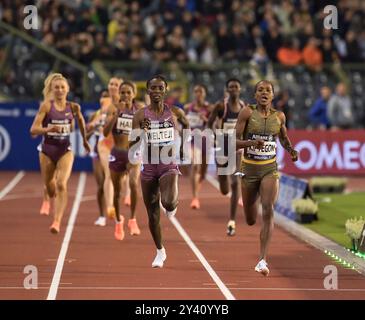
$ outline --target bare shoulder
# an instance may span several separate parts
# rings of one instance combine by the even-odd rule
[[[136,111],[134,115],[134,118],[138,120],[140,120],[144,118],[144,111],[145,107],[142,107]]]
[[[220,110],[224,109],[224,102],[223,100],[219,100],[221,101],[217,101],[213,106],[213,109],[215,109],[219,111]]]
[[[241,110],[238,117],[241,120],[248,120],[252,114],[253,113],[253,109],[248,105],[245,105]]]
[[[75,102],[70,101],[71,108],[73,113],[75,114],[80,112],[81,111],[81,107],[80,104],[79,104]]]
[[[281,111],[276,110],[277,114],[277,116],[282,123],[283,124],[285,124],[286,120],[286,118],[285,114]]]
[[[135,100],[137,101],[134,101],[135,106],[137,110],[141,109],[146,105],[141,101]]]
[[[186,113],[190,107],[192,103],[191,102],[187,102],[189,103],[184,104],[183,109]]]
[[[207,106],[207,110],[210,112],[212,112],[214,108],[214,104],[208,102],[206,106]]]
[[[39,111],[37,112],[42,113],[48,113],[50,111],[51,105],[50,101],[44,101],[40,104]]]
[[[174,114],[179,117],[183,116],[184,114],[185,116],[185,111],[182,109],[176,106],[172,106],[171,109]]]

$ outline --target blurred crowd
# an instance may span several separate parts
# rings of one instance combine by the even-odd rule
[[[343,129],[349,129],[354,128],[356,119],[353,111],[352,100],[347,91],[346,85],[343,83],[338,83],[333,94],[330,87],[326,86],[321,87],[320,96],[311,108],[308,115],[310,120],[311,128],[319,129],[323,130],[328,129],[334,130]]]
[[[37,4],[40,26],[39,30],[27,31],[48,46],[51,46],[83,63],[88,64],[95,59],[125,61],[159,61],[196,62],[210,64],[220,61],[253,61],[265,69],[267,62],[278,62],[284,65],[293,66],[303,63],[314,70],[320,70],[323,63],[340,62],[365,62],[365,2],[360,0],[343,0],[333,1],[311,0],[152,0],[32,0],[0,0],[0,16],[2,20],[23,30],[24,6],[30,4]],[[327,3],[335,4],[338,10],[338,29],[325,29],[322,22],[326,15],[322,10]]]

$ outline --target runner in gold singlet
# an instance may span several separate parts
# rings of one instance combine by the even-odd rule
[[[237,149],[244,148],[244,154],[242,158],[241,169],[243,176],[241,181],[243,202],[246,219],[248,225],[253,225],[256,221],[258,209],[257,199],[260,194],[262,207],[262,226],[260,236],[260,254],[259,261],[254,270],[266,276],[270,273],[266,260],[268,247],[273,228],[273,224],[274,204],[278,196],[279,182],[279,176],[277,168],[276,157],[277,150],[276,143],[276,138],[278,137],[282,145],[290,154],[293,162],[298,160],[298,152],[294,150],[288,137],[285,123],[286,121],[284,113],[276,110],[272,106],[272,101],[274,97],[274,89],[272,83],[263,79],[255,85],[255,98],[258,105],[251,105],[242,109],[238,117],[236,128],[236,145]]]

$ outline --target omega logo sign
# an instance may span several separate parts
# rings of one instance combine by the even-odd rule
[[[0,162],[4,160],[8,155],[10,150],[11,144],[10,136],[9,135],[7,131],[4,127],[0,125]]]
[[[326,168],[333,168],[349,170],[357,170],[365,166],[365,144],[363,144],[359,141],[353,140],[348,140],[340,143],[336,142],[328,144],[326,143],[322,143],[318,146],[311,142],[306,140],[297,143],[295,147],[298,152],[303,155],[295,164],[297,168],[303,170],[316,169],[318,170]]]

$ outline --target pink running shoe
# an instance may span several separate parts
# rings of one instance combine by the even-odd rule
[[[123,229],[124,221],[124,217],[121,217],[121,221],[115,225],[115,234],[114,232],[115,239],[120,241],[124,239],[125,234],[124,233],[124,227]]]
[[[56,221],[54,221],[51,226],[50,228],[50,232],[54,234],[58,234],[60,231],[60,223]]]
[[[42,205],[40,211],[40,215],[44,215],[48,216],[50,212],[50,202],[46,200],[45,199],[42,203]]]
[[[129,229],[130,235],[140,235],[141,232],[138,226],[136,219],[129,219],[128,223],[128,227]]]
[[[200,209],[200,202],[198,198],[193,198],[191,203],[190,206],[192,209]]]

